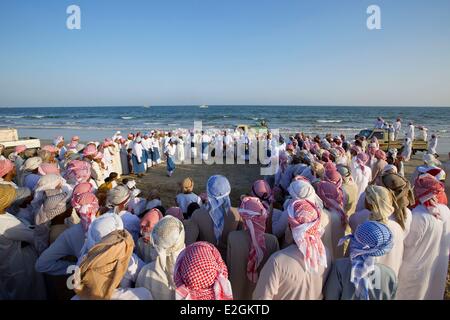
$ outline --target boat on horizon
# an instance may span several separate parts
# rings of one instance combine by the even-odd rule
[[[199,106],[199,108],[208,108],[208,105],[202,104],[204,105]]]

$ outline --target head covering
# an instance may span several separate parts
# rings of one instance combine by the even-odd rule
[[[369,156],[365,153],[359,153],[356,158],[356,162],[364,173],[366,165],[366,164],[369,160]]]
[[[16,190],[13,186],[6,184],[0,184],[0,211],[7,209],[14,201],[16,197]]]
[[[232,300],[232,292],[231,285],[228,279],[228,270],[218,250],[211,244],[207,242],[200,241],[192,244],[185,248],[179,255],[176,262],[174,273],[174,279],[176,286],[176,300]]]
[[[63,182],[64,182],[62,177],[58,175],[54,174],[48,174],[46,175],[41,177],[38,182],[36,186],[35,192],[43,191],[53,189],[57,189],[57,188],[62,186]]]
[[[185,193],[190,193],[192,192],[194,187],[194,183],[192,179],[193,178],[188,177],[184,179],[182,183],[182,192]]]
[[[56,146],[60,143],[64,141],[64,140],[63,136],[59,136],[57,137],[53,140],[54,147],[55,146]]]
[[[103,159],[103,153],[101,152],[97,152],[94,157],[93,159],[95,160],[99,160]]]
[[[391,191],[394,209],[394,213],[397,221],[404,230],[405,226],[406,217],[405,210],[406,208],[414,205],[415,201],[413,192],[410,184],[408,180],[401,176],[395,173],[389,173],[383,175],[381,179],[382,185]]]
[[[45,191],[44,200],[39,211],[35,217],[35,224],[40,225],[50,221],[57,216],[67,211],[68,207],[67,204],[70,200],[70,196],[66,192],[62,192],[59,190],[50,189]]]
[[[357,146],[358,145],[353,145],[350,149],[350,151],[352,151],[356,153],[357,154],[363,153],[362,152],[362,151],[361,147]]]
[[[439,210],[437,206],[438,202],[438,197],[440,194],[445,192],[443,185],[438,181],[430,174],[423,174],[418,177],[415,182],[414,188],[414,192],[417,203],[419,203],[426,207],[430,214],[434,216],[439,219],[441,219]]]
[[[172,216],[182,221],[184,220],[183,212],[182,212],[181,208],[177,207],[169,207],[171,208],[167,209],[165,214],[168,215]]]
[[[166,274],[169,283],[174,290],[176,288],[174,280],[174,271],[176,260],[181,250],[185,249],[185,232],[183,224],[180,220],[170,216],[165,216],[155,225],[151,233],[153,245],[158,254],[157,258],[162,268]]]
[[[312,162],[310,166],[311,166],[311,170],[319,177],[323,177],[324,173],[324,167],[320,162],[316,161],[315,161],[313,162]]]
[[[371,207],[371,211],[370,220],[381,222],[386,224],[390,215],[394,214],[394,208],[392,199],[392,195],[389,190],[384,187],[375,185],[369,185],[365,191],[365,199]]]
[[[88,229],[86,236],[86,240],[80,252],[80,259],[94,246],[102,240],[102,238],[106,236],[112,232],[118,230],[124,230],[123,220],[116,214],[112,213],[106,213],[93,220]]]
[[[295,180],[289,185],[288,190],[289,195],[295,200],[300,200],[302,199],[307,200],[315,204],[318,208],[323,208],[323,203],[316,193],[313,186],[308,182],[303,180]]]
[[[349,167],[341,165],[337,167],[337,170],[343,179],[347,178],[351,178],[351,172]]]
[[[86,193],[94,193],[94,188],[91,183],[87,182],[83,182],[76,185],[73,190],[73,197],[75,197],[81,194]]]
[[[302,254],[305,265],[305,270],[308,272],[318,272],[320,266],[327,267],[326,251],[321,238],[322,233],[320,219],[321,215],[319,209],[311,202],[307,200],[295,200],[288,208],[288,222],[291,229],[293,238],[298,248]]]
[[[10,172],[13,171],[14,167],[14,165],[11,160],[6,159],[2,159],[4,160],[0,160],[0,178],[4,176]]]
[[[321,181],[317,186],[317,193],[320,198],[328,209],[332,209],[336,211],[340,216],[342,225],[347,225],[347,217],[344,208],[344,195],[342,189],[338,188],[335,184],[327,181]]]
[[[92,156],[96,155],[97,151],[97,146],[96,148],[95,144],[89,144],[84,148],[83,152],[83,156]]]
[[[134,247],[134,243],[130,234],[125,230],[117,230],[110,233],[103,238],[101,242],[92,247],[80,263],[80,286],[75,287],[75,291],[81,299],[89,299],[93,300],[100,299],[111,299],[115,289],[118,287],[127,270]]]
[[[91,166],[89,162],[80,160],[73,160],[71,161],[70,161],[66,169],[65,175],[64,176],[67,180],[70,183],[74,184],[78,184],[89,181],[89,180],[91,176]]]
[[[374,271],[375,257],[383,256],[391,250],[393,245],[393,235],[386,225],[373,221],[367,221],[358,226],[354,234],[346,236],[339,241],[339,245],[342,245],[347,239],[351,239],[349,248],[350,254],[350,258],[352,266],[350,280],[355,286],[355,295],[361,299],[368,300],[369,296],[368,289],[370,280],[369,275]]]
[[[33,158],[28,158],[24,163],[21,168],[24,171],[32,171],[39,168],[38,167],[42,164],[43,160],[39,157],[31,157]]]
[[[72,198],[72,205],[75,210],[80,217],[82,226],[84,231],[87,232],[90,225],[95,218],[97,213],[99,209],[99,205],[97,197],[92,193],[82,193]]]
[[[20,154],[20,153],[25,151],[28,148],[24,145],[19,145],[15,147],[15,152],[16,154]]]
[[[258,197],[244,197],[238,210],[245,224],[245,229],[249,232],[251,240],[250,249],[248,257],[247,270],[247,276],[251,282],[256,283],[258,279],[258,274],[257,270],[263,259],[266,251],[265,236],[267,213],[266,209]]]
[[[213,222],[214,226],[214,233],[216,240],[217,244],[222,234],[224,223],[224,215],[228,212],[231,207],[231,202],[229,196],[231,191],[231,187],[227,178],[221,175],[213,175],[208,179],[207,184],[208,208],[209,214]]]
[[[254,196],[260,199],[266,207],[267,208],[273,198],[272,193],[270,186],[267,181],[263,180],[258,180],[253,183],[251,193]]]
[[[130,192],[128,188],[123,185],[119,185],[115,187],[108,191],[107,198],[107,204],[111,206],[117,206],[123,203],[128,199],[130,198]]]
[[[71,140],[72,141],[79,141],[80,137],[79,139],[79,136],[76,135],[72,137]]]
[[[390,174],[397,174],[398,172],[398,170],[396,166],[392,164],[389,164],[384,167],[382,172],[382,176]]]
[[[41,150],[46,151],[50,153],[56,153],[58,151],[56,147],[52,145],[47,145],[43,147],[42,146]]]
[[[44,176],[48,174],[54,174],[59,175],[60,173],[60,171],[56,164],[50,163],[42,163],[38,168],[38,173],[43,176]]]
[[[324,174],[323,179],[334,184],[339,188],[342,186],[342,178],[341,174],[337,171],[336,167],[332,166],[334,167],[327,167]]]
[[[31,190],[27,187],[20,187],[16,189],[16,194],[14,202],[15,205],[19,205],[23,203],[24,200],[31,196]]]
[[[387,158],[386,154],[383,150],[379,149],[377,150],[376,151],[374,155],[375,157],[376,158],[380,160],[386,160]]]
[[[151,239],[151,233],[155,225],[163,218],[163,214],[157,208],[153,208],[146,213],[141,220],[140,224],[141,232],[142,237],[143,235],[143,240],[145,243],[149,243]]]

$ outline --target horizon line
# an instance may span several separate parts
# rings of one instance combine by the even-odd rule
[[[215,104],[213,105],[206,105],[209,107],[326,107],[337,108],[341,107],[360,108],[384,108],[388,107],[403,108],[450,108],[450,106],[422,105],[312,105],[290,104]],[[185,105],[181,104],[166,104],[164,105],[154,105],[150,106],[144,105],[91,105],[69,106],[1,106],[0,108],[6,108],[10,109],[17,108],[83,108],[119,108],[117,107],[126,108],[136,108],[169,107],[198,107],[202,105],[196,104],[189,104]]]

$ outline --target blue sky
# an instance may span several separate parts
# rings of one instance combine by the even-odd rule
[[[417,0],[327,0],[141,0],[129,1],[107,0],[58,0],[46,1],[24,0],[1,0],[0,8],[0,106],[74,106],[107,105],[270,104],[321,105],[381,105],[450,106],[450,0],[421,1]],[[369,31],[366,26],[366,9],[372,3],[381,7],[382,30]],[[81,7],[81,30],[67,30],[66,25],[66,7],[74,3]]]

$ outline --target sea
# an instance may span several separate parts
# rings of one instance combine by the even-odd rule
[[[8,107],[0,108],[0,127],[10,127],[17,128],[21,137],[36,137],[42,139],[52,139],[58,135],[64,135],[69,140],[71,134],[78,134],[82,141],[97,140],[110,136],[119,129],[122,133],[141,131],[160,130],[193,129],[195,121],[201,121],[204,129],[233,129],[238,125],[245,124],[251,126],[258,126],[262,121],[266,121],[270,129],[278,129],[285,134],[299,132],[307,134],[323,134],[327,133],[338,134],[342,133],[348,137],[352,137],[362,129],[373,128],[376,118],[381,117],[391,124],[399,116],[402,120],[404,130],[410,120],[417,126],[425,126],[428,130],[429,136],[434,132],[444,141],[450,141],[450,107],[367,107],[323,106],[216,106],[155,106],[145,107],[141,106],[89,107],[44,107],[24,108]],[[450,151],[439,148],[442,152]]]

